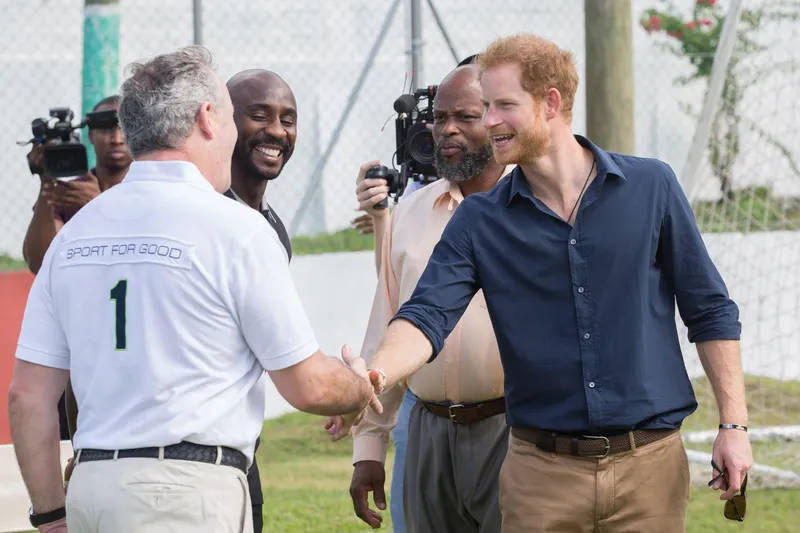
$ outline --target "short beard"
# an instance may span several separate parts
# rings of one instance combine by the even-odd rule
[[[445,179],[451,183],[460,183],[468,181],[480,175],[488,165],[493,156],[492,143],[486,143],[475,151],[465,151],[460,158],[453,162],[449,161],[436,150],[436,167],[438,177]]]
[[[251,157],[244,149],[240,149],[238,145],[237,145],[234,151],[233,157],[239,161],[243,166],[248,176],[258,181],[271,181],[277,178],[282,171],[285,165],[285,161],[281,166],[277,173],[274,175],[266,173],[254,164]]]
[[[499,164],[506,165],[514,164],[517,165],[523,165],[532,164],[548,153],[551,143],[551,133],[547,124],[541,120],[533,120],[535,121],[523,130],[518,131],[515,135],[516,139],[517,148],[512,151],[506,150],[499,154],[495,154],[495,158]]]

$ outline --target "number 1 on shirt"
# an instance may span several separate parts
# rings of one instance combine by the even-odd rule
[[[126,350],[126,305],[127,279],[122,279],[110,290],[110,300],[115,301],[115,324],[116,350],[121,351]]]

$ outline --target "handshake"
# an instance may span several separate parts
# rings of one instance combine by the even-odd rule
[[[342,349],[342,360],[353,372],[367,381],[371,389],[368,402],[361,410],[347,414],[329,417],[323,428],[330,434],[332,441],[338,441],[348,435],[352,427],[359,424],[366,414],[369,407],[377,414],[382,414],[383,408],[376,395],[381,394],[386,382],[385,375],[380,370],[372,369],[367,369],[364,359],[357,355],[353,355],[349,346],[345,345]]]

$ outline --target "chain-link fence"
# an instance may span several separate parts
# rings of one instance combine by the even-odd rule
[[[409,86],[410,68],[409,0],[202,0],[202,40],[214,53],[224,79],[246,68],[267,68],[280,74],[296,92],[299,114],[297,149],[282,175],[268,189],[269,200],[290,227],[305,235],[332,232],[346,227],[355,214],[354,182],[358,165],[372,158],[390,162],[395,146],[393,122],[384,125],[393,113],[392,102]],[[70,106],[80,117],[81,105],[84,0],[0,0],[0,98],[4,104],[4,127],[0,132],[1,199],[0,204],[0,253],[18,257],[39,184],[27,169],[25,154],[30,147],[18,148],[14,141],[29,139],[31,119],[46,116],[50,106]],[[462,58],[480,51],[495,37],[522,31],[544,35],[575,54],[583,81],[585,53],[583,0],[437,0],[421,2],[421,72],[415,73],[419,87],[437,83]],[[695,119],[681,111],[681,102],[701,103],[704,86],[700,83],[685,87],[676,86],[674,79],[689,72],[686,63],[662,50],[637,22],[644,11],[659,0],[633,0],[635,150],[638,155],[660,157],[680,170],[690,145]],[[122,0],[119,5],[121,20],[119,51],[121,65],[194,42],[193,1]],[[586,94],[584,83],[577,90],[574,131],[584,133],[586,120]],[[688,11],[694,0],[680,2]],[[299,211],[303,220],[293,220]]]

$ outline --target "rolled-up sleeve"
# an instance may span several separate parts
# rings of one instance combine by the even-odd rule
[[[659,252],[663,270],[675,294],[679,313],[688,330],[689,341],[693,343],[711,340],[739,340],[741,332],[738,307],[729,296],[727,288],[706,247],[698,227],[690,204],[671,169],[665,165],[666,177],[666,205],[659,247]]]
[[[436,245],[424,271],[410,299],[402,305],[393,320],[404,319],[415,325],[430,341],[433,348],[432,362],[441,350],[447,337],[454,328],[465,311],[471,300],[480,287],[477,273],[474,248],[470,230],[471,205],[469,198],[464,200],[446,226],[441,238]]]

